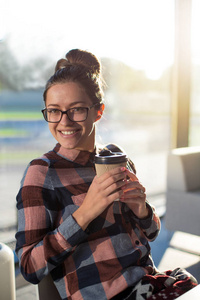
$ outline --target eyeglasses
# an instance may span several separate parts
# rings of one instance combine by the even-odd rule
[[[44,118],[47,122],[54,123],[58,123],[61,121],[63,114],[66,114],[68,117],[70,121],[77,122],[82,122],[86,120],[88,116],[88,113],[90,109],[97,105],[101,105],[101,103],[97,103],[89,107],[77,107],[71,108],[65,111],[59,110],[61,109],[51,108],[46,108],[40,111],[43,113]]]

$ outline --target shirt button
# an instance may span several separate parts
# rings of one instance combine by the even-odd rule
[[[139,245],[139,241],[137,239],[135,242],[136,245]]]
[[[85,233],[89,235],[90,233],[90,232],[89,228],[86,228]]]

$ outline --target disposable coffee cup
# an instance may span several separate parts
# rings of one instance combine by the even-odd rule
[[[104,150],[95,156],[95,163],[96,173],[98,177],[99,177],[106,172],[117,167],[126,167],[128,158],[126,154],[119,152],[112,152],[108,150]]]

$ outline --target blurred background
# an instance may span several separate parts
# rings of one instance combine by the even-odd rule
[[[71,1],[65,0],[50,1],[0,0],[0,205],[0,231],[16,227],[15,199],[24,170],[29,161],[52,149],[56,142],[51,136],[40,111],[44,107],[42,95],[45,83],[53,73],[56,61],[64,56],[70,49],[77,48],[91,51],[100,58],[106,83],[105,100],[106,107],[104,116],[97,126],[97,141],[103,144],[116,143],[122,147],[135,163],[139,179],[146,188],[148,198],[158,207],[165,204],[167,154],[171,149],[176,147],[200,145],[200,83],[200,42],[199,37],[200,17],[200,2],[196,0],[82,0]]]

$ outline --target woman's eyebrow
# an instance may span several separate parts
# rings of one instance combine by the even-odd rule
[[[69,107],[70,106],[73,106],[78,104],[82,105],[86,105],[87,104],[83,101],[78,101],[70,103]]]
[[[76,102],[71,103],[70,102],[69,107],[73,107],[73,106],[78,104],[86,106],[88,105],[83,101],[78,101]],[[48,104],[47,107],[51,106],[55,107],[59,107],[61,105],[57,104]]]
[[[50,104],[48,105],[47,106],[47,107],[51,106],[58,107],[60,106],[56,104]]]

